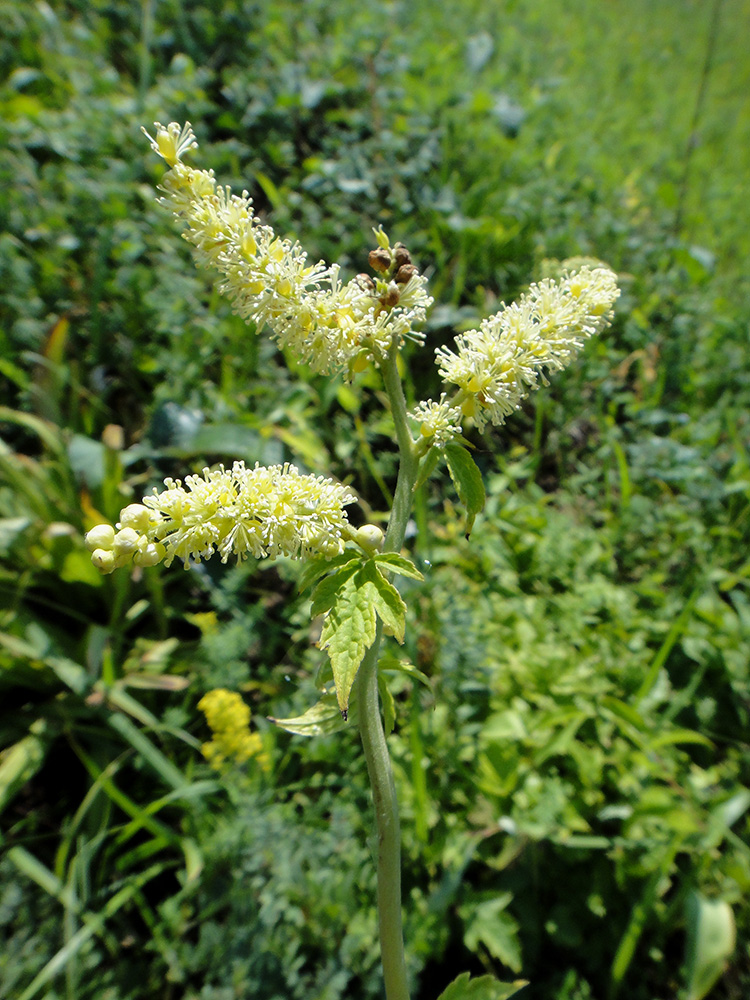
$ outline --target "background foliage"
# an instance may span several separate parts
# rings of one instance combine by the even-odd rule
[[[363,374],[355,387],[310,376],[230,315],[152,200],[158,169],[138,129],[154,120],[193,120],[204,166],[253,197],[278,230],[300,237],[309,252],[361,271],[375,223],[412,248],[438,299],[408,389],[416,399],[437,391],[432,351],[565,258],[590,254],[618,269],[624,289],[614,330],[505,427],[472,438],[491,496],[469,543],[446,476],[419,494],[410,546],[428,579],[403,588],[412,612],[407,648],[390,653],[394,752],[403,806],[408,947],[418,1000],[435,996],[462,968],[528,978],[533,1000],[698,1000],[701,931],[721,904],[733,908],[738,944],[711,998],[737,1000],[750,991],[750,787],[749,418],[747,197],[750,133],[747,0],[604,4],[592,0],[429,3],[141,0],[0,1],[0,381],[0,887],[0,995],[91,1000],[378,997],[379,989],[367,782],[353,732],[308,741],[275,731],[265,717],[298,714],[315,698],[316,636],[294,566],[195,567],[98,578],[83,547],[83,532],[168,476],[224,460],[286,461],[356,483],[369,521],[387,507],[395,463],[375,376]],[[201,759],[200,695],[218,685],[244,692],[270,761],[219,777]],[[429,688],[403,674],[397,656],[430,677]]]

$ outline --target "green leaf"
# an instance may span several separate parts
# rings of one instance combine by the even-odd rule
[[[396,637],[399,643],[403,643],[404,637],[406,606],[398,591],[381,573],[374,562],[370,560],[362,568],[357,575],[361,581],[360,586],[366,599],[371,602],[387,633]]]
[[[438,998],[438,1000],[508,1000],[527,985],[527,981],[520,980],[511,984],[502,982],[489,975],[471,979],[470,973],[466,972],[457,977]]]
[[[346,724],[334,693],[325,693],[319,701],[300,716],[283,719],[269,717],[270,721],[283,730],[297,735],[308,736],[326,735],[341,730]]]
[[[319,581],[312,594],[312,600],[311,615],[314,617],[329,611],[334,606],[337,596],[342,590],[347,580],[361,568],[361,557],[357,556]]]
[[[710,900],[693,891],[687,901],[687,941],[686,945],[687,991],[686,1000],[703,1000],[711,990],[724,969],[735,948],[736,934],[733,911],[725,901],[718,899]]]
[[[421,581],[424,581],[424,576],[409,559],[395,552],[385,552],[383,553],[376,553],[374,557],[376,563],[380,566],[386,566],[389,571],[404,576]]]
[[[419,681],[432,692],[432,681],[426,674],[418,669],[410,662],[406,660],[402,660],[393,655],[386,653],[379,665],[379,670],[385,673],[402,673],[414,680]]]
[[[422,459],[414,489],[417,490],[428,481],[437,467],[441,454],[438,448],[432,447]]]
[[[47,722],[43,719],[39,719],[31,725],[29,734],[0,754],[0,813],[17,793],[41,768],[46,758],[48,750],[56,734],[50,731]]]
[[[328,614],[321,633],[320,648],[328,651],[331,662],[339,706],[342,713],[347,713],[350,692],[359,667],[367,650],[373,643],[376,633],[376,609],[370,598],[371,587],[365,589],[361,587],[360,573],[356,573],[345,582]]]
[[[521,968],[521,959],[518,924],[512,916],[504,911],[512,899],[512,893],[506,892],[476,904],[468,904],[461,908],[461,914],[466,922],[464,940],[465,946],[474,952],[481,945],[495,958],[514,971],[519,972]]]
[[[377,678],[378,682],[378,687],[383,713],[383,724],[385,735],[388,736],[392,733],[395,725],[396,712],[395,707],[395,701],[383,675],[379,673]]]
[[[351,548],[333,557],[321,556],[308,561],[300,575],[297,585],[300,592],[304,591],[316,581],[330,573],[335,569],[355,560],[361,559],[361,553],[357,550]]]
[[[477,514],[484,508],[486,496],[481,473],[473,459],[466,449],[454,443],[447,443],[444,450],[449,471],[460,500],[467,510],[466,535],[470,534]]]

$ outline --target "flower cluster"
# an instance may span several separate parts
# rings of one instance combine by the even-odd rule
[[[252,202],[246,191],[237,196],[227,187],[217,186],[213,172],[190,168],[181,162],[182,154],[198,146],[189,123],[182,127],[173,122],[166,128],[157,122],[155,138],[147,134],[153,148],[171,167],[162,181],[163,201],[170,205],[175,215],[188,226],[184,236],[193,246],[197,264],[218,271],[222,277],[219,287],[241,317],[260,326],[267,325],[279,343],[320,373],[343,372],[349,374],[371,361],[380,362],[395,339],[414,335],[414,326],[422,322],[431,300],[425,289],[426,280],[413,269],[396,296],[388,300],[372,281],[356,279],[342,285],[338,265],[308,264],[307,255],[298,244],[277,236],[271,227],[254,217]]]
[[[261,738],[259,734],[249,730],[251,711],[239,694],[223,689],[215,689],[205,694],[198,704],[198,708],[204,713],[213,734],[213,740],[202,744],[201,751],[208,762],[217,770],[222,770],[233,761],[241,765],[253,757],[265,770],[268,766],[268,755],[263,751]]]
[[[615,274],[607,268],[584,266],[578,272],[566,275],[559,281],[547,279],[531,286],[529,292],[482,323],[480,329],[460,334],[456,339],[456,352],[441,347],[436,352],[442,378],[460,389],[451,402],[455,406],[460,406],[465,416],[473,416],[481,429],[489,422],[499,425],[516,409],[531,390],[546,382],[544,371],[563,369],[581,348],[587,338],[602,331],[611,321],[614,303],[619,295]]]
[[[420,403],[409,415],[420,424],[420,435],[428,440],[430,444],[441,448],[461,433],[461,422],[462,412],[460,406],[453,405],[446,395],[442,394],[438,403],[430,399]]]
[[[250,555],[256,558],[285,556],[334,555],[342,551],[350,530],[344,507],[357,499],[349,489],[327,478],[301,474],[292,465],[247,468],[243,462],[235,462],[232,469],[203,470],[202,476],[187,476],[184,483],[167,478],[165,490],[144,498],[142,504],[131,504],[122,510],[116,531],[111,525],[97,525],[85,537],[95,565],[105,574],[131,562],[137,565],[170,564],[176,556],[188,566],[190,558],[199,561],[218,552],[224,563],[232,554],[241,560]]]

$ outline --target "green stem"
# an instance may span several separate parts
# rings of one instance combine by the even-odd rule
[[[379,622],[376,636],[358,671],[357,679],[361,738],[373,795],[378,845],[377,866],[377,896],[380,940],[386,1000],[410,1000],[404,949],[401,900],[401,844],[398,805],[392,769],[381,718],[378,692],[377,665],[382,628]],[[399,471],[393,505],[385,538],[385,550],[399,551],[403,543],[412,505],[413,490],[418,472],[418,460],[408,426],[406,404],[397,366],[398,344],[393,344],[382,367],[383,377],[393,416],[400,455]]]

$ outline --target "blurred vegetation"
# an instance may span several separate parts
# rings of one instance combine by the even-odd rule
[[[750,241],[745,184],[750,164],[749,0],[596,3],[592,0],[428,3],[144,0],[0,0],[0,616],[0,995],[19,998],[207,1000],[380,997],[368,788],[354,731],[310,741],[275,731],[266,716],[294,715],[312,703],[318,656],[296,565],[205,566],[98,577],[82,544],[85,530],[170,476],[226,460],[285,462],[356,483],[371,519],[386,509],[394,471],[391,432],[372,373],[351,386],[310,375],[241,323],[198,272],[153,195],[159,169],[138,127],[190,118],[201,142],[201,163],[238,188],[246,187],[276,228],[356,274],[379,222],[411,248],[437,296],[424,350],[410,350],[415,400],[438,391],[432,351],[567,258],[590,254],[618,269],[624,289],[614,330],[508,424],[472,439],[488,482],[489,502],[468,543],[448,482],[438,479],[419,495],[410,546],[428,579],[404,587],[412,616],[407,646],[389,653],[396,728],[391,738],[404,813],[406,935],[417,1000],[430,1000],[463,968],[531,979],[529,1000],[737,1000],[750,994],[750,595],[750,363],[747,350]],[[196,701],[217,685],[243,691],[271,762],[217,777],[198,752],[208,733]],[[397,656],[425,672],[432,687],[410,681]]]

